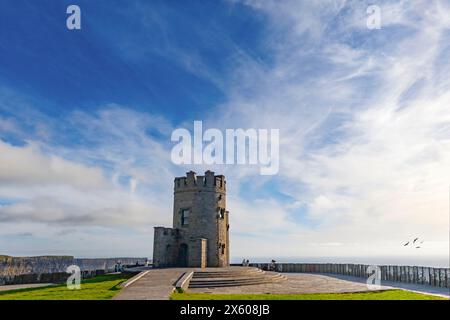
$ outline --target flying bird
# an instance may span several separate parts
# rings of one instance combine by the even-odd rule
[[[413,245],[418,239],[420,238],[415,238],[413,242]]]
[[[416,249],[421,248],[420,246],[417,246]]]
[[[403,245],[406,246],[409,244],[409,240],[406,244]]]

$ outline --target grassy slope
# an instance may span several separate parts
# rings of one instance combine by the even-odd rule
[[[0,291],[0,300],[106,300],[111,299],[114,295],[118,293],[120,289],[118,285],[131,277],[131,275],[125,274],[115,274],[96,277],[91,279],[87,279],[82,281],[80,290],[68,290],[65,284],[39,288],[4,291]]]
[[[323,294],[319,293],[309,294],[219,294],[197,293],[174,293],[170,296],[172,300],[449,300],[444,298],[401,290],[387,290],[383,291],[350,293],[329,293]]]

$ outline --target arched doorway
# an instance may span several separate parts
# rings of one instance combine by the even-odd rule
[[[188,265],[188,245],[183,243],[184,244],[181,244],[179,248],[178,261],[178,266],[183,267],[187,267]]]

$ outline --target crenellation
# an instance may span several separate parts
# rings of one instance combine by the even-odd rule
[[[205,172],[205,187],[213,187],[215,184],[214,172],[208,170],[208,171]]]
[[[196,187],[197,185],[196,177],[196,173],[192,171],[190,171],[187,173],[187,177],[186,179],[188,188],[189,187]]]
[[[204,176],[197,176],[197,186],[202,188],[205,187],[205,181]]]

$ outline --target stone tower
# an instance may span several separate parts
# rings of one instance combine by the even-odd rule
[[[204,176],[197,176],[195,172],[191,171],[184,177],[175,177],[174,186],[173,228],[155,227],[153,262],[155,267],[187,266],[192,267],[223,267],[229,265],[229,214],[226,208],[226,183],[224,175],[214,175],[214,172],[207,171]]]

